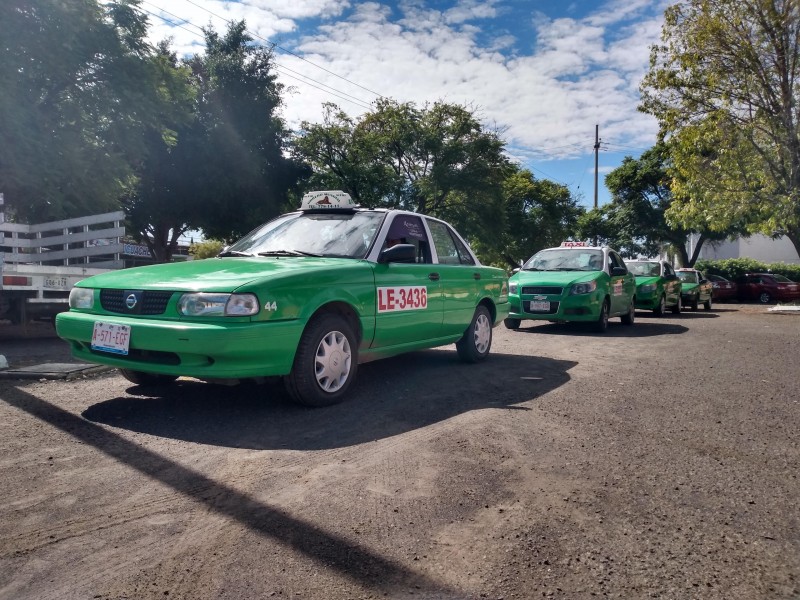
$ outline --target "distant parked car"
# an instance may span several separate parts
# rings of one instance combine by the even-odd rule
[[[705,277],[703,273],[695,269],[689,268],[676,269],[676,273],[681,282],[681,302],[684,307],[691,307],[692,310],[697,310],[699,304],[703,304],[706,310],[711,310],[713,289],[711,284]]]
[[[721,276],[713,274],[707,275],[707,279],[711,282],[713,290],[713,297],[715,301],[736,300],[737,298],[737,284]]]
[[[796,283],[781,275],[769,273],[748,273],[737,278],[738,299],[743,300],[753,300],[763,304],[769,304],[778,301],[800,301],[800,284]]]
[[[652,310],[655,315],[661,317],[669,307],[673,314],[679,314],[681,310],[681,290],[682,284],[670,263],[660,260],[638,260],[636,261],[626,261],[626,265],[631,273],[636,276],[636,287],[635,308],[640,309]]]

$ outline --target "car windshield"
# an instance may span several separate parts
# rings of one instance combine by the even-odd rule
[[[661,269],[659,262],[643,261],[625,261],[629,271],[636,276],[660,276]]]
[[[540,251],[523,264],[522,270],[537,271],[599,271],[603,269],[603,252],[599,250],[591,250],[583,248],[566,249],[557,248]]]
[[[682,282],[693,283],[698,283],[699,281],[698,275],[696,271],[678,271],[677,274],[679,278]]]
[[[365,257],[384,218],[386,213],[374,211],[357,211],[355,212],[325,212],[293,213],[281,216],[259,227],[221,253],[222,256],[312,256],[361,258]]]

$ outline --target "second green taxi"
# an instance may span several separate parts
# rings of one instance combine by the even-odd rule
[[[670,263],[662,260],[639,260],[626,262],[628,269],[636,276],[636,298],[635,305],[637,309],[652,310],[656,316],[662,316],[668,308],[674,314],[679,314],[681,310],[681,282]]]
[[[519,329],[522,320],[545,320],[553,322],[587,322],[593,324],[596,331],[603,332],[607,329],[609,317],[620,317],[623,324],[634,325],[636,279],[617,252],[607,247],[594,247],[582,242],[565,242],[559,247],[542,250],[530,258],[509,280],[509,293],[510,313],[504,324],[510,329]]]
[[[711,282],[707,280],[702,272],[692,268],[680,268],[675,271],[682,283],[681,296],[681,302],[684,307],[691,307],[692,310],[697,310],[700,303],[703,304],[705,310],[711,310],[713,289]]]

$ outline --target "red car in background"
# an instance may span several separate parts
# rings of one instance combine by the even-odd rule
[[[713,297],[715,301],[737,300],[737,284],[721,276],[713,274],[708,274],[707,279],[711,282],[713,290]]]
[[[749,273],[737,278],[738,299],[743,300],[755,300],[763,304],[768,304],[777,301],[800,301],[800,284],[796,283],[781,275],[769,273]]]

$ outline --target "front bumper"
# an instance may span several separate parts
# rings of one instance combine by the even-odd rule
[[[510,307],[509,318],[523,320],[574,321],[585,322],[598,321],[602,305],[602,297],[596,293],[589,294],[563,295],[548,295],[546,300],[549,304],[549,309],[545,311],[531,310],[530,303],[535,301],[533,295],[509,296]]]
[[[303,331],[303,323],[297,320],[274,322],[196,323],[88,314],[69,311],[58,315],[56,319],[57,334],[69,343],[74,357],[84,361],[133,370],[162,374],[213,379],[235,379],[284,375],[290,373],[298,343]],[[92,350],[91,341],[95,321],[129,325],[131,329],[129,354],[125,356]]]

